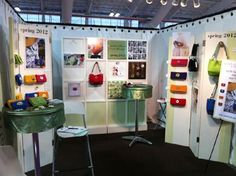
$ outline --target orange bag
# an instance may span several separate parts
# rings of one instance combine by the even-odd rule
[[[33,84],[37,82],[35,75],[25,75],[24,78],[24,84]]]
[[[16,94],[16,100],[23,100],[23,97],[21,93],[17,93],[19,94]]]
[[[41,97],[45,98],[46,99],[50,98],[49,97],[49,95],[47,91],[41,91],[43,92],[38,92],[38,96]]]
[[[171,85],[170,87],[170,91],[173,93],[181,93],[179,94],[183,93],[181,94],[187,93],[187,86],[185,85]]]

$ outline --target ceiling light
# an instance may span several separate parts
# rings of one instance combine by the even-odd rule
[[[128,2],[132,3],[134,1],[132,0],[128,0]]]
[[[115,15],[114,12],[110,12],[109,16],[112,17]]]
[[[199,8],[200,6],[200,0],[193,0],[194,9],[195,8]]]
[[[13,8],[18,12],[21,12],[21,9],[18,7]]]
[[[148,4],[152,4],[153,2],[153,0],[146,0],[147,5]]]
[[[189,0],[181,0],[181,4],[180,2],[181,7],[186,7],[187,5],[187,1]]]
[[[167,0],[160,0],[160,2],[162,5],[166,5],[167,4]]]
[[[179,4],[179,0],[173,0],[172,3],[173,6],[178,6]]]
[[[118,17],[120,16],[120,13],[117,13],[113,16]]]

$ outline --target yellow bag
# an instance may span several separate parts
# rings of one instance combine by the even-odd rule
[[[23,97],[21,93],[17,93],[19,94],[16,94],[16,100],[23,100]]]
[[[173,93],[178,93],[182,94],[187,93],[187,86],[185,85],[171,85],[170,87],[170,91]]]
[[[43,92],[38,92],[38,96],[41,97],[45,98],[46,99],[50,98],[49,97],[49,95],[47,91],[41,91]]]
[[[37,82],[35,75],[25,75],[24,78],[24,84],[33,84]]]

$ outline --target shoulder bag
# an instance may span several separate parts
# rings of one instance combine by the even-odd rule
[[[91,73],[89,75],[89,84],[92,85],[96,86],[104,84],[103,83],[103,73],[102,75],[101,70],[98,63],[99,62],[95,62],[92,69]],[[94,70],[96,66],[97,66],[99,73],[97,74],[94,73]]]
[[[191,72],[197,72],[199,68],[199,62],[197,58],[197,52],[199,45],[200,44],[194,44],[192,50],[191,56],[189,58],[188,70]]]
[[[219,83],[216,83],[213,90],[211,94],[211,97],[207,99],[206,110],[207,110],[207,114],[209,115],[213,115],[214,111],[215,101],[215,95],[217,90],[218,84]]]

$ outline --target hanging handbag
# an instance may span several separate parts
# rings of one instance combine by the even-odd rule
[[[33,84],[37,82],[35,75],[25,75],[24,78],[24,84],[30,84],[28,85]]]
[[[216,83],[214,87],[212,94],[211,92],[211,97],[207,99],[206,110],[207,110],[207,114],[209,115],[213,115],[214,111],[215,103],[215,97],[214,99],[218,85],[218,83]]]
[[[170,98],[170,104],[174,106],[178,106],[183,107],[186,105],[186,99],[174,98]]]
[[[186,67],[188,63],[188,59],[171,59],[171,66],[174,67]]]
[[[187,78],[187,73],[185,72],[171,72],[171,79],[174,80],[186,80]]]
[[[47,79],[46,74],[37,75],[36,73],[35,78],[36,76],[36,82],[40,84],[47,82]]]
[[[14,55],[15,63],[16,64],[18,65],[23,64],[23,61],[21,57],[19,56],[21,55],[16,54]]]
[[[197,57],[197,52],[199,45],[200,44],[194,44],[192,50],[191,56],[189,58],[188,70],[191,72],[197,72],[199,69],[199,63]]]
[[[98,63],[99,62],[95,62],[92,69],[91,73],[89,75],[89,84],[92,85],[96,86],[104,84],[103,83],[103,73],[102,75],[101,70]],[[97,65],[97,67],[99,72],[98,74],[94,74],[94,70]]]
[[[23,82],[21,74],[17,74],[16,76],[15,74],[15,80],[17,85],[20,86],[21,86]]]
[[[47,91],[43,91],[41,92],[37,92],[37,93],[39,97],[44,97],[42,98],[48,99],[49,97],[49,95]]]
[[[42,97],[33,97],[35,98],[30,98],[29,100],[30,104],[34,107],[45,106],[47,105],[47,101]]]
[[[185,85],[171,85],[170,88],[170,92],[174,93],[178,93],[182,94],[187,93],[187,86]]]
[[[226,56],[227,60],[228,59],[228,55],[227,50],[225,45],[221,40],[217,45],[217,46],[213,55],[209,60],[208,65],[208,72],[209,76],[219,76],[221,67],[221,62],[222,62],[221,60],[217,60],[218,55],[220,48],[223,48],[225,52]]]

